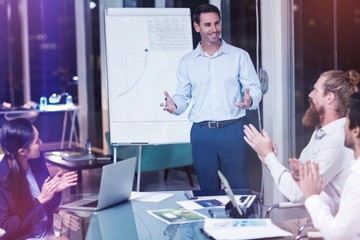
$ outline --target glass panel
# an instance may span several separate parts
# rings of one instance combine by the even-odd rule
[[[354,69],[360,72],[360,63],[359,59],[360,47],[359,41],[360,41],[360,0],[351,0],[343,1],[337,0],[337,17],[338,23],[337,23],[338,53],[338,65],[339,69],[345,70]]]
[[[28,0],[27,5],[29,50],[30,78],[30,93],[32,101],[39,102],[40,97],[44,96],[48,98],[53,94],[63,94],[59,103],[65,103],[66,96],[65,93],[69,93],[72,97],[74,103],[78,103],[77,81],[72,80],[77,74],[76,51],[75,14],[74,4],[73,0],[52,1],[42,0]],[[63,118],[63,113],[55,113],[53,114],[41,114],[37,120],[36,124],[43,140],[46,143],[59,141],[63,122],[58,120]]]
[[[123,3],[124,7],[154,7],[155,5],[155,4],[154,0],[123,0]]]
[[[333,68],[333,8],[332,1],[326,0],[294,0],[294,27],[295,49],[295,107],[296,145],[296,156],[298,156],[309,140],[313,131],[313,127],[304,127],[302,123],[302,118],[309,105],[308,100],[308,96],[320,74],[322,72]]]
[[[89,54],[90,58],[87,64],[88,69],[90,72],[87,81],[88,117],[88,129],[86,129],[88,132],[88,138],[91,142],[93,147],[102,148],[103,144],[102,141],[103,139],[102,122],[101,83],[101,74],[100,51],[100,42],[99,11],[99,0],[91,0],[91,2],[95,3],[93,8],[85,8],[85,13],[89,19],[86,23],[88,27],[86,35],[87,36],[92,39],[88,43]]]
[[[256,31],[256,0],[243,0],[241,1],[221,0],[221,7],[223,22],[223,31],[222,35],[225,41],[248,52],[252,60],[256,69],[256,38],[257,40]],[[249,147],[248,150],[248,167],[251,177],[250,181],[252,189],[260,192],[261,188],[262,170],[261,163],[256,153]],[[247,124],[251,123],[259,129],[258,111],[247,111],[245,120]]]
[[[358,43],[360,40],[360,2],[356,0],[339,1],[333,0],[294,0],[295,66],[295,126],[297,126],[296,133],[296,153],[298,157],[310,137],[314,128],[307,128],[303,126],[301,121],[304,113],[308,106],[308,95],[312,89],[314,84],[320,73],[335,68],[337,65],[340,70],[346,71],[350,69],[360,70],[360,63],[358,60],[358,54],[360,51],[360,46]],[[334,29],[338,30],[334,36]]]
[[[10,103],[14,106],[23,104],[23,91],[22,80],[23,76],[22,67],[21,29],[20,15],[18,6],[19,0],[5,0],[0,2],[0,73],[0,103],[6,102]]]
[[[67,92],[71,94],[75,103],[77,103],[77,83],[72,79],[76,74],[76,58],[74,8],[74,4],[73,0],[52,1],[40,0],[30,0],[26,1],[14,0],[0,1],[0,47],[1,51],[0,62],[0,101],[10,102],[15,106],[20,106],[24,104],[23,92],[29,90],[24,88],[23,63],[23,36],[22,31],[25,31],[22,23],[27,21],[28,27],[28,37],[30,73],[30,95],[32,101],[38,102],[41,96],[49,97],[53,93],[60,93]],[[57,114],[53,114],[50,116],[42,116],[36,121],[39,131],[44,142],[49,142],[59,141],[61,135],[62,121],[58,120],[63,118]],[[24,15],[20,2],[27,3],[27,13]],[[26,15],[28,19],[24,19]]]
[[[41,96],[49,97],[53,93],[61,94],[68,91],[72,96],[74,102],[77,103],[77,86],[73,79],[76,74],[76,46],[74,5],[72,0],[54,1],[50,2],[45,0],[28,0],[28,20],[30,68],[31,90],[31,94],[32,100],[38,102]]]

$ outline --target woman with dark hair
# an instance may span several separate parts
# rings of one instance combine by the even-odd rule
[[[2,239],[15,239],[44,238],[51,235],[53,220],[53,214],[59,205],[61,200],[61,191],[69,187],[77,185],[77,174],[74,172],[68,172],[64,173],[60,171],[51,179],[43,156],[40,152],[41,141],[38,130],[33,126],[29,120],[19,118],[5,123],[2,128],[1,137],[1,147],[5,155],[0,164],[0,227],[6,231],[5,235]]]

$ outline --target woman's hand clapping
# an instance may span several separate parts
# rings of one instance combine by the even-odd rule
[[[42,204],[50,200],[51,200],[54,195],[55,194],[60,182],[61,181],[57,178],[50,179],[50,177],[47,177],[45,180],[40,193],[38,197],[37,196],[38,201]]]
[[[54,179],[59,179],[59,184],[56,190],[56,192],[60,192],[69,187],[78,185],[77,184],[78,176],[76,172],[72,171],[73,172],[67,172],[59,171],[54,177]]]

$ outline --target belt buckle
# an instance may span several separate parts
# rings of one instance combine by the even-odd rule
[[[208,128],[218,128],[219,126],[219,122],[209,121],[208,124]]]

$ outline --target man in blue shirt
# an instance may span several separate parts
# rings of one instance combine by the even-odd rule
[[[246,109],[252,110],[257,109],[262,96],[259,80],[249,55],[246,51],[228,44],[220,38],[222,29],[220,11],[215,5],[205,4],[198,7],[193,14],[194,28],[201,35],[201,40],[196,49],[183,57],[179,63],[177,75],[178,81],[176,93],[172,98],[165,90],[166,104],[161,104],[167,112],[178,115],[183,113],[192,101],[192,107],[188,117],[193,123],[190,136],[195,170],[202,190],[218,190],[221,186],[217,173],[220,169],[229,182],[232,188],[250,188],[246,157],[246,145],[243,138],[243,128],[244,122],[243,118],[246,114]]]

